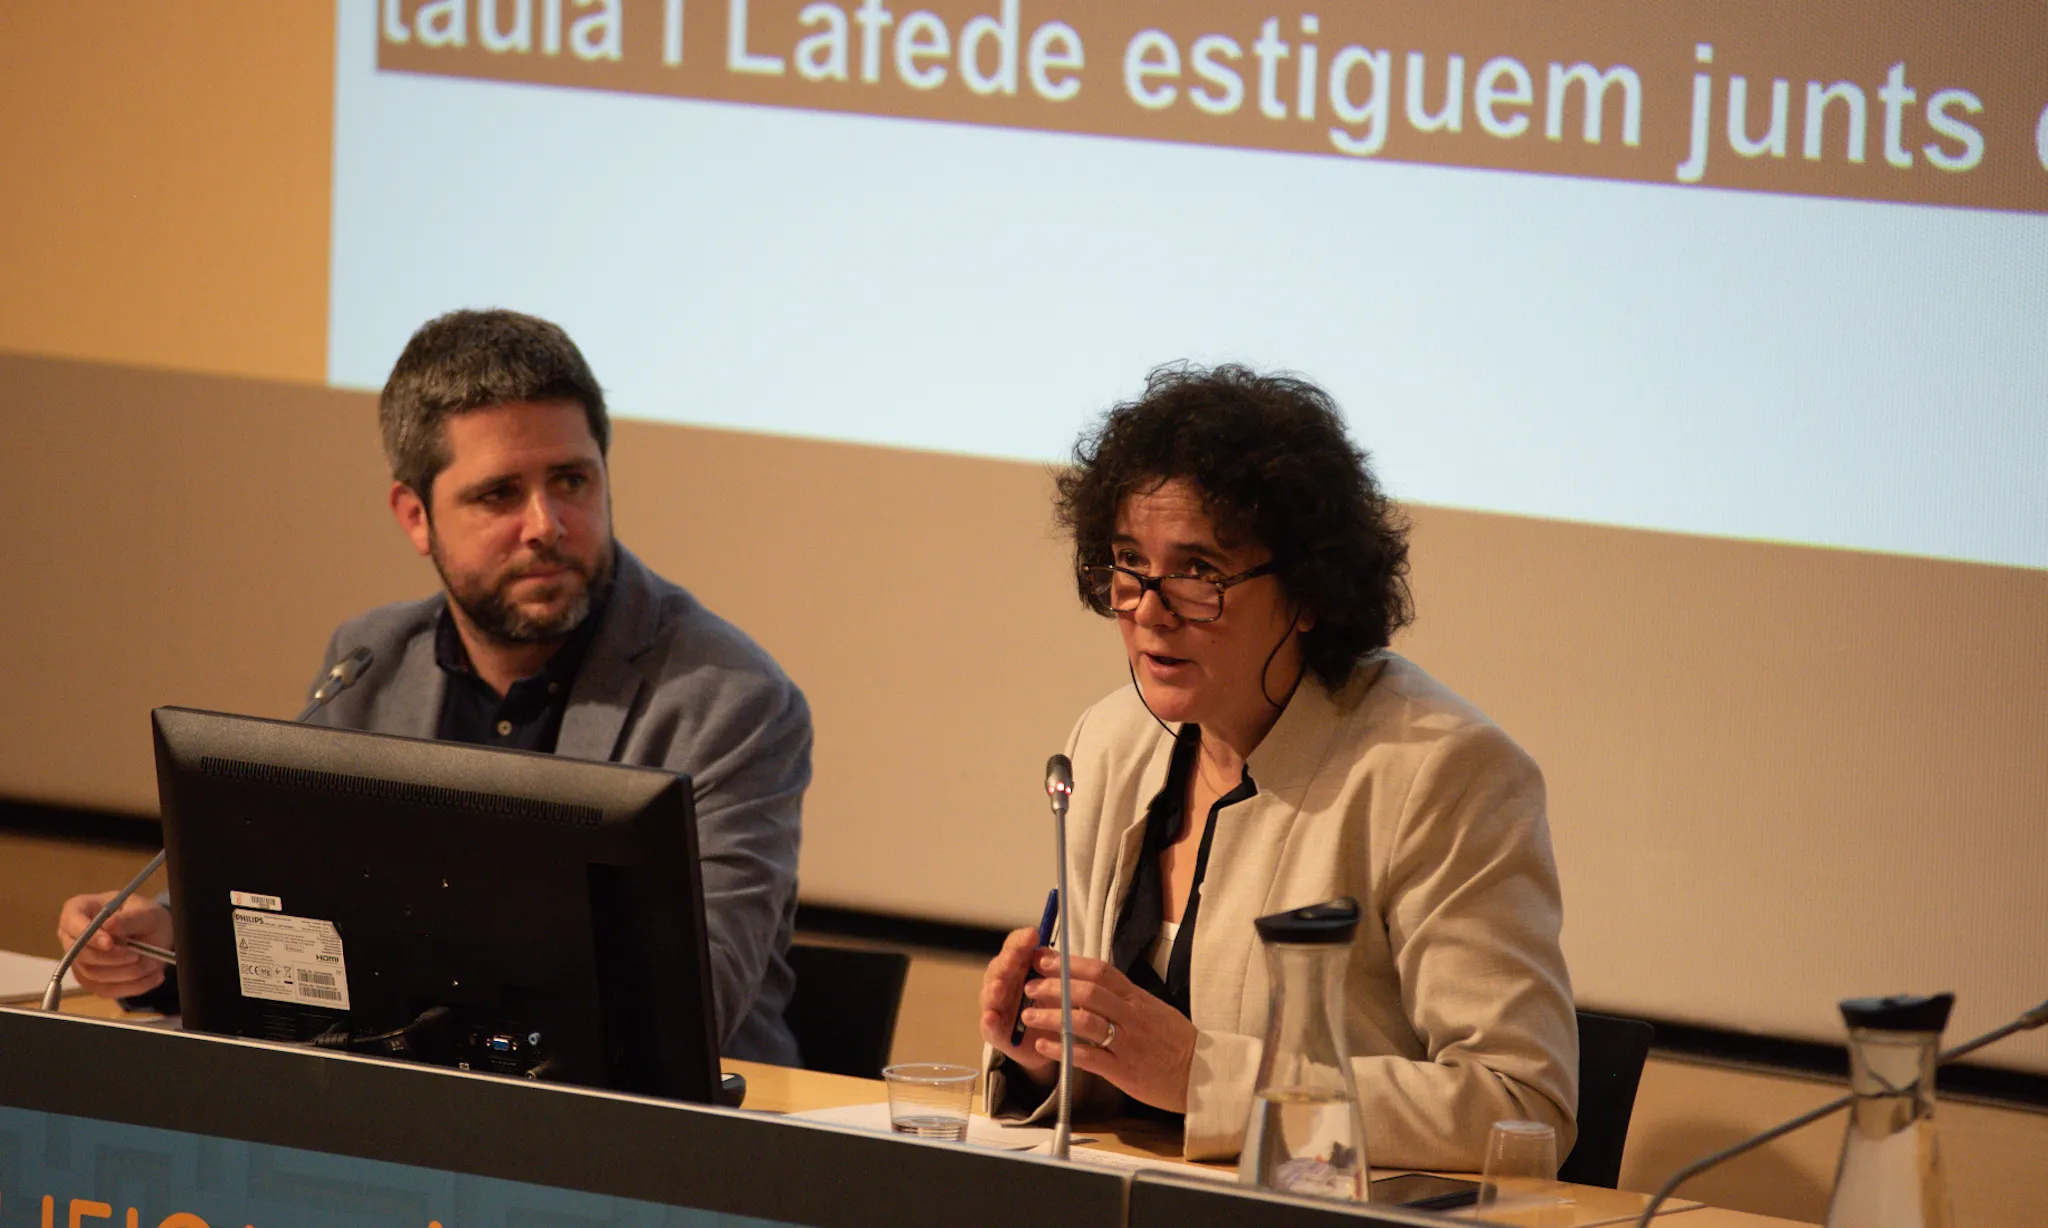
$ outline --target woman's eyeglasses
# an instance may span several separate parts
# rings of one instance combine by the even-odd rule
[[[1152,576],[1114,564],[1087,565],[1081,569],[1093,601],[1106,613],[1131,613],[1137,609],[1147,591],[1156,593],[1167,611],[1188,622],[1214,622],[1222,616],[1225,590],[1254,578],[1272,573],[1276,566],[1270,561],[1235,575],[1217,578],[1183,574]]]

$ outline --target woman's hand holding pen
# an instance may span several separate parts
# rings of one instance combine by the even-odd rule
[[[1137,986],[1106,961],[1076,956],[1071,959],[1075,1067],[1102,1077],[1137,1100],[1171,1112],[1186,1112],[1188,1082],[1198,1032],[1190,1020],[1165,1002]],[[1038,979],[1027,988],[1032,1003],[1024,1013],[1027,1045],[1035,1045],[1056,1078],[1060,1044],[1060,987],[1057,955],[1048,949],[1037,952]]]
[[[1193,1024],[1169,1005],[1141,989],[1105,961],[1075,956],[1071,962],[1076,1067],[1103,1077],[1134,1098],[1169,1111],[1184,1112],[1197,1032]],[[1057,953],[1040,946],[1036,927],[1013,930],[985,973],[981,1000],[983,1040],[1018,1066],[1039,1086],[1048,1086],[1057,1079],[1060,1048],[1060,989]],[[1011,1044],[1013,1014],[1021,993],[1028,995],[1022,1044]]]
[[[1052,958],[1056,985],[1057,959],[1050,950],[1040,947],[1040,934],[1036,927],[1024,927],[1009,934],[1000,953],[987,965],[981,997],[981,1032],[986,1042],[1022,1069],[1039,1086],[1049,1085],[1057,1079],[1059,1039],[1057,1011],[1049,1032],[1032,1026],[1030,1011],[1026,1010],[1026,1030],[1020,1044],[1011,1044],[1014,1016],[1036,960],[1042,954]],[[1052,1049],[1050,1061],[1044,1056],[1040,1046],[1049,1036]]]

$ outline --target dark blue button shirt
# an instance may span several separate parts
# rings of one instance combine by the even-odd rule
[[[554,752],[569,696],[603,611],[597,604],[539,673],[514,683],[502,698],[476,674],[450,611],[445,606],[436,626],[435,657],[446,678],[446,688],[437,727],[437,739],[544,753]]]

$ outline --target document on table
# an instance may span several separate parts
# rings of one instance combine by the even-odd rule
[[[40,1002],[59,960],[0,950],[0,1006]],[[68,971],[64,981],[64,993],[77,993],[81,987]]]
[[[1008,1125],[980,1115],[970,1116],[966,1141],[973,1145],[1013,1151],[1029,1151],[1049,1144],[1053,1131],[1049,1128]],[[791,1118],[872,1130],[887,1133],[892,1131],[888,1103],[880,1102],[802,1111],[788,1114]]]
[[[1170,1159],[1129,1154],[1084,1146],[1095,1138],[1076,1134],[1070,1154],[1071,1162],[1125,1170],[1155,1169],[1234,1183],[1236,1173],[1201,1167]],[[966,1142],[971,1145],[1049,1156],[1053,1130],[1047,1127],[1008,1125],[980,1115],[970,1116]],[[792,1118],[890,1133],[889,1106],[884,1102],[802,1111],[787,1115]]]
[[[1239,1181],[1235,1171],[1207,1167],[1162,1157],[1132,1154],[1076,1145],[1070,1149],[1069,1162],[1120,1170],[1135,1171],[1152,1170],[1231,1183]],[[1050,1155],[1050,1140],[1031,1149],[1031,1153]],[[1075,1144],[1084,1141],[1077,1138]]]

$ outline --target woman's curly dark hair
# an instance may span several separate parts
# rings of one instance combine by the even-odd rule
[[[1270,551],[1282,589],[1315,618],[1301,640],[1306,666],[1331,690],[1342,686],[1363,654],[1387,646],[1395,632],[1413,620],[1413,605],[1407,581],[1407,523],[1372,475],[1366,453],[1351,442],[1331,396],[1305,380],[1282,375],[1261,375],[1237,364],[1206,369],[1186,363],[1154,369],[1140,398],[1116,405],[1074,445],[1074,466],[1056,476],[1058,521],[1072,535],[1077,588],[1084,605],[1108,616],[1107,604],[1093,596],[1080,568],[1109,562],[1117,517],[1125,497],[1175,478],[1188,479],[1199,492],[1219,535],[1248,536]]]

